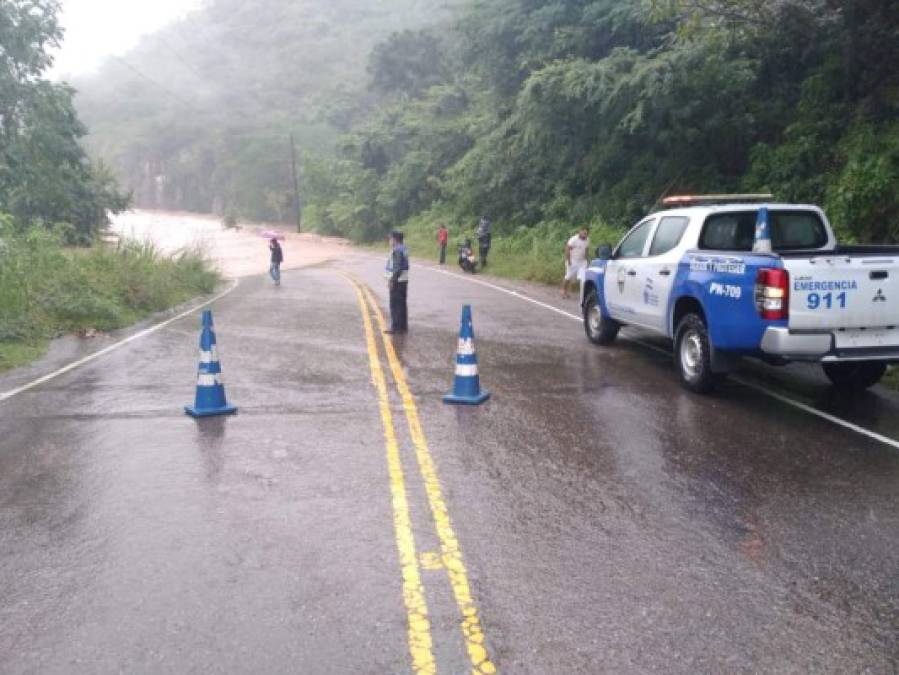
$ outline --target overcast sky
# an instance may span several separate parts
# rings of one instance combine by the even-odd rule
[[[66,30],[63,45],[58,53],[51,77],[62,77],[89,72],[94,69],[110,54],[122,55],[135,45],[141,36],[154,31],[198,6],[201,0],[63,0],[62,23]]]

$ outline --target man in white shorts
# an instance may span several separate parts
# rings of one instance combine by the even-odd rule
[[[569,239],[565,248],[565,255],[566,271],[561,284],[562,298],[569,298],[569,292],[568,291],[570,282],[578,283],[588,264],[587,253],[589,246],[589,229],[585,227]]]

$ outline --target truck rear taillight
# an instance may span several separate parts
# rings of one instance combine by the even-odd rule
[[[788,316],[789,284],[789,274],[785,269],[775,268],[761,268],[757,273],[755,288],[755,299],[757,310],[762,318],[766,320],[786,320]]]

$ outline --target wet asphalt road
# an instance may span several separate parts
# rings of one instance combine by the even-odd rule
[[[610,349],[591,346],[573,319],[482,285],[418,268],[410,290],[411,333],[394,341],[421,423],[483,631],[483,645],[500,673],[897,672],[899,662],[899,451],[734,382],[710,399],[682,391],[666,355],[626,339]],[[248,279],[214,307],[228,397],[241,408],[238,417],[195,422],[180,411],[192,399],[199,318],[192,316],[0,404],[0,673],[400,673],[412,671],[397,512],[384,429],[358,297],[339,269],[352,270],[387,305],[378,259],[357,253],[342,264],[289,272],[278,290],[261,278]],[[386,378],[423,598],[427,605],[431,651],[439,673],[472,672],[457,594],[459,577],[440,562],[441,536],[405,408],[382,344],[377,356]],[[853,399],[839,398],[812,369],[776,370],[749,366],[741,377],[899,439],[898,397],[880,389]],[[461,303],[472,302],[482,379],[494,398],[480,409],[446,408],[439,397],[449,389]],[[544,289],[526,288],[539,299],[577,313]],[[0,377],[0,392],[19,384],[30,372]],[[41,368],[69,357],[75,347],[63,345]]]

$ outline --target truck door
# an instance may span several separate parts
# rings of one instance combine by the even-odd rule
[[[621,242],[608,263],[604,277],[604,296],[607,309],[612,317],[626,323],[643,323],[637,313],[642,291],[639,282],[638,266],[644,256],[655,219],[651,218],[637,224]]]
[[[640,322],[655,330],[666,334],[668,330],[668,306],[673,285],[682,253],[679,245],[689,223],[688,216],[669,216],[661,218],[652,236],[647,256],[640,261],[638,281],[642,283]]]

